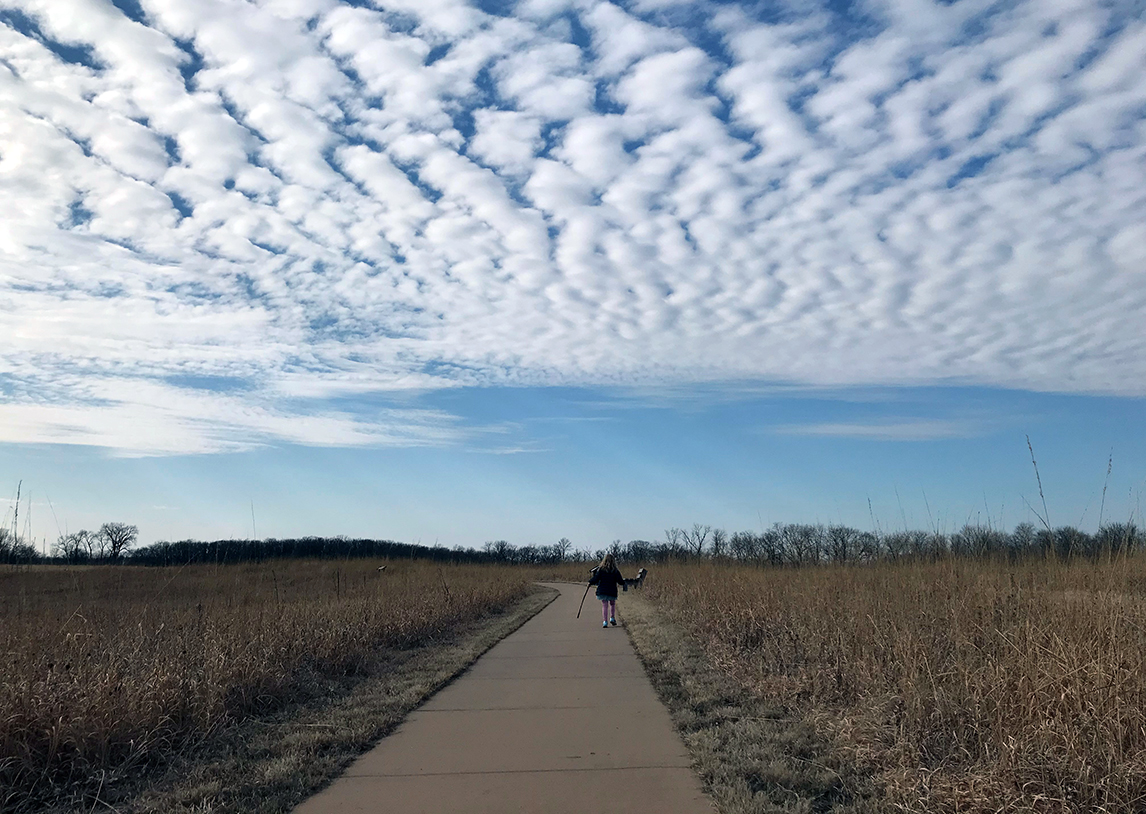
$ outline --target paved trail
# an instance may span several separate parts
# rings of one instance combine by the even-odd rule
[[[486,653],[466,673],[409,716],[396,731],[355,762],[343,777],[296,809],[296,814],[462,814],[558,814],[590,812],[597,814],[714,814],[714,808],[701,791],[684,747],[644,673],[625,632],[619,628],[601,629],[600,604],[589,596],[580,620],[574,618],[584,587],[554,583],[561,595],[530,621]],[[618,604],[623,618],[624,595]]]

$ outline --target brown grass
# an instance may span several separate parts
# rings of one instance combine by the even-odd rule
[[[926,812],[1124,812],[1146,810],[1146,561],[1031,563],[1016,566],[966,561],[845,568],[767,570],[731,565],[698,564],[658,566],[650,577],[643,594],[702,646],[713,668],[783,715],[805,721],[851,765],[874,776],[889,809]]]
[[[722,814],[805,814],[830,811],[834,814],[868,814],[880,810],[873,804],[870,778],[860,773],[852,762],[797,711],[786,710],[748,688],[725,671],[715,669],[703,647],[676,624],[672,623],[637,591],[629,591],[618,611],[649,677],[688,748],[701,781]]]
[[[163,775],[146,784],[141,793],[128,789],[112,798],[105,792],[99,801],[112,803],[118,814],[282,814],[341,775],[357,756],[388,734],[416,707],[460,673],[484,652],[527,621],[555,597],[553,590],[539,589],[505,611],[458,627],[450,637],[405,650],[381,649],[367,670],[367,677],[330,677],[309,701],[289,705],[270,715],[252,716],[234,723],[201,747],[170,760]],[[87,814],[91,805],[81,808]]]
[[[508,569],[392,561],[382,574],[374,562],[292,562],[270,564],[152,569],[118,567],[10,569],[0,573],[0,812],[34,811],[60,800],[84,798],[125,778],[152,771],[243,718],[270,713],[325,690],[329,677],[365,674],[381,648],[412,648],[449,638],[460,626],[508,607],[531,590],[525,576]]]

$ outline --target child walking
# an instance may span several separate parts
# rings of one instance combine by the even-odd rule
[[[621,574],[615,562],[614,556],[610,553],[605,555],[599,566],[595,568],[589,581],[589,585],[596,585],[596,598],[602,602],[603,616],[603,628],[607,628],[611,624],[616,626],[616,602],[618,594],[618,587],[624,589],[626,580]]]

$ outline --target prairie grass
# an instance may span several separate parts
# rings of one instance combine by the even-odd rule
[[[678,625],[671,623],[637,591],[626,597],[621,618],[648,675],[691,754],[694,767],[721,814],[805,814],[830,811],[834,814],[873,814],[879,810],[870,779],[796,710],[785,710],[769,699],[753,692],[723,670],[714,669],[705,648]]]
[[[941,812],[1125,812],[1146,810],[1146,561],[1134,558],[1102,562],[1049,560],[1014,564],[965,560],[777,570],[707,562],[657,565],[642,595],[704,650],[709,667],[779,715],[805,722],[831,746],[835,759],[873,777],[888,810]]]
[[[414,648],[447,638],[460,626],[513,605],[531,589],[525,576],[506,568],[395,561],[380,573],[377,562],[279,561],[269,565],[191,566],[182,568],[56,567],[0,570],[0,764],[0,812],[36,811],[63,797],[157,767],[246,716],[264,715],[319,692],[325,678],[363,673],[380,648]]]

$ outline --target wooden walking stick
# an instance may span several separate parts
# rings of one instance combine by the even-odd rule
[[[579,619],[581,611],[582,611],[584,602],[586,598],[590,588],[593,584],[591,581],[587,584],[585,592],[581,601],[576,618]],[[591,570],[591,574],[595,575],[598,569],[599,568],[595,567]]]
[[[592,585],[587,585],[577,613],[577,619],[579,619],[581,611],[582,611],[584,602],[591,586]]]

